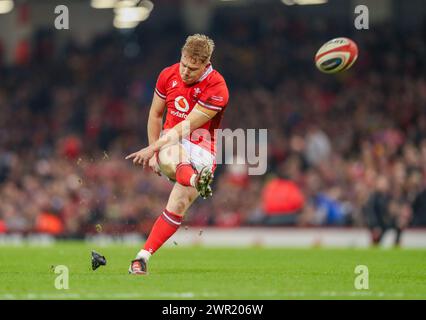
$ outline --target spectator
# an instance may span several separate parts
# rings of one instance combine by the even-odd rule
[[[402,208],[392,199],[389,181],[384,175],[377,178],[377,185],[376,190],[370,197],[365,207],[365,212],[367,217],[367,221],[371,234],[372,242],[375,246],[380,243],[385,233],[389,229],[396,229],[396,235],[394,243],[397,247],[400,243],[402,228],[397,215]]]
[[[305,155],[308,162],[310,166],[316,166],[329,160],[331,152],[331,145],[329,139],[325,133],[315,126],[313,126],[308,130],[306,138]]]
[[[261,222],[267,225],[276,225],[280,224],[291,225],[296,225],[300,213],[304,205],[304,197],[299,187],[294,182],[280,178],[274,178],[267,182],[262,193],[262,211],[264,215]]]
[[[419,227],[425,227],[426,225],[426,189],[423,190],[423,191],[418,194],[414,200],[413,205],[412,203],[413,217],[412,226]]]

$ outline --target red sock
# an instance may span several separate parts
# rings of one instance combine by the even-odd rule
[[[175,214],[165,209],[161,216],[157,218],[157,219],[152,228],[144,247],[144,250],[146,250],[152,254],[158,250],[177,230],[181,224],[183,217]]]
[[[191,183],[191,179],[194,175],[196,176],[197,175],[197,171],[193,168],[191,164],[182,162],[177,165],[176,170],[176,181],[180,184],[184,186],[193,186]]]

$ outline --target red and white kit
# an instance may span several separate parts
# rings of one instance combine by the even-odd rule
[[[164,69],[160,74],[157,81],[155,91],[158,96],[166,101],[167,113],[166,120],[163,127],[163,130],[172,128],[177,124],[185,119],[197,103],[204,107],[218,112],[215,116],[198,129],[187,139],[182,139],[182,145],[188,153],[191,161],[197,170],[201,169],[205,165],[215,168],[216,142],[215,129],[219,128],[229,97],[228,89],[224,78],[210,65],[204,73],[196,83],[187,86],[182,80],[179,71],[179,62],[173,65]]]

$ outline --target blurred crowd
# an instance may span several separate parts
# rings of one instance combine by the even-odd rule
[[[321,20],[306,21],[289,18],[279,13],[271,14],[270,19],[259,19],[254,16],[230,17],[217,14],[210,34],[217,43],[212,65],[224,75],[230,90],[230,100],[222,125],[226,128],[268,128],[268,171],[262,176],[249,176],[244,165],[220,165],[217,171],[213,198],[196,202],[188,213],[184,224],[198,226],[216,225],[224,227],[265,224],[269,215],[294,218],[272,223],[300,226],[351,226],[376,228],[426,226],[426,64],[425,27],[405,33],[394,26],[385,25],[363,32]],[[53,33],[41,30],[30,38],[28,52],[19,52],[19,61],[10,66],[1,62],[0,93],[0,232],[43,232],[71,236],[100,232],[117,233],[132,231],[146,234],[165,206],[172,184],[125,161],[123,157],[147,144],[146,127],[149,108],[157,75],[166,66],[178,61],[181,47],[186,35],[181,25],[172,22],[154,30],[141,29],[131,34],[110,33],[96,38],[89,46],[81,47],[72,42],[59,46]],[[323,42],[342,34],[354,38],[360,49],[359,59],[350,71],[336,75],[323,75],[314,68],[313,55]],[[298,205],[291,211],[268,212],[266,201],[275,195],[284,204],[288,195],[266,188],[271,181],[290,181],[300,193]]]

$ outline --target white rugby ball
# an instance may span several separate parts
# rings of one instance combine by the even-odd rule
[[[321,72],[330,74],[340,72],[349,69],[353,65],[356,60],[358,56],[358,48],[355,42],[348,38],[343,37],[339,37],[331,40],[325,43],[317,52],[315,56],[315,62],[316,66]]]

